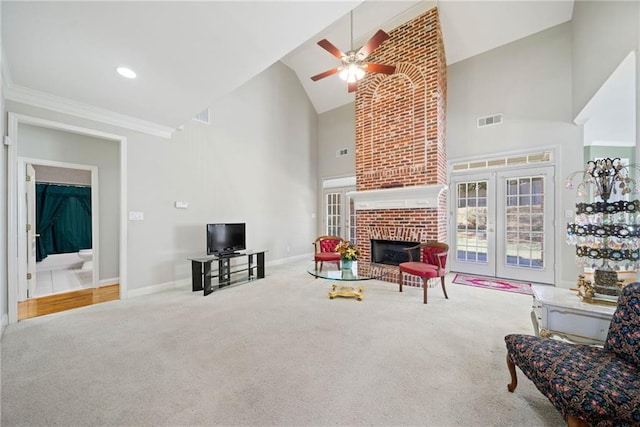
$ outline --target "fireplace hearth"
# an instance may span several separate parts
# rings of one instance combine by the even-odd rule
[[[415,246],[419,244],[419,242],[389,240],[375,239],[371,239],[371,262],[381,264],[392,265],[396,266],[403,262],[406,262],[410,260],[409,253],[405,248]],[[412,259],[416,261],[420,259],[420,254],[419,249],[413,249],[411,252]]]

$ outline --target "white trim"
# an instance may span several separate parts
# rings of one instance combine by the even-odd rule
[[[99,281],[99,287],[113,285],[119,284],[120,279],[118,278],[120,277],[115,277],[113,278],[103,279]]]
[[[187,287],[191,284],[191,278],[188,278],[164,283],[131,290],[127,293],[127,298],[131,298],[153,294],[167,291],[175,289],[181,289]]]
[[[591,141],[584,142],[584,146],[588,146],[609,147],[635,147],[636,145],[635,141],[610,141],[595,140]]]
[[[350,187],[356,187],[356,176],[348,176],[344,177],[323,179],[322,186],[323,189],[333,188]]]
[[[448,189],[447,185],[441,184],[430,185],[403,187],[375,190],[357,191],[347,192],[346,195],[354,200],[355,209],[360,210],[383,209],[411,208],[433,208],[438,207],[440,195]]]
[[[312,262],[314,255],[312,252],[304,254],[297,255],[270,261],[265,263],[265,267],[282,265],[286,265],[290,263],[302,260],[307,259]],[[268,275],[268,269],[265,273],[265,275]]]
[[[128,292],[127,297],[130,298],[160,293],[176,289],[184,289],[191,292],[191,277],[149,286],[143,288],[133,289]],[[298,261],[306,259],[309,260],[311,266],[313,258],[313,253],[307,253],[305,254],[293,256],[271,261],[265,263],[265,275],[268,276],[268,267],[272,266],[285,265]],[[238,282],[239,285],[243,284],[252,283],[259,279],[255,279],[247,282]]]
[[[1,54],[1,60],[0,67],[2,75],[2,82],[1,80],[3,91],[5,94],[8,89],[13,86],[13,83],[7,59],[6,58],[5,49],[2,49]]]
[[[8,323],[17,323],[18,287],[18,260],[19,256],[17,235],[18,231],[18,205],[17,201],[18,179],[18,132],[19,124],[25,124],[42,127],[104,139],[119,143],[120,153],[120,230],[119,248],[120,256],[119,270],[120,280],[120,299],[126,297],[127,283],[127,247],[126,243],[127,231],[127,196],[126,192],[127,184],[126,164],[127,156],[127,138],[123,136],[90,129],[21,114],[8,112],[8,137],[12,143],[8,145],[7,168],[7,203],[8,207],[7,224],[7,243]]]
[[[8,318],[7,314],[3,314],[2,317],[0,328],[0,338],[2,337],[5,329],[8,324]]]
[[[125,115],[78,102],[13,84],[7,80],[4,92],[5,99],[78,117],[137,131],[144,133],[169,139],[177,129]]]

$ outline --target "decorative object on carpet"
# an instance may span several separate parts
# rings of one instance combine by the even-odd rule
[[[516,282],[508,280],[475,276],[471,276],[457,273],[452,282],[458,284],[484,288],[524,294],[532,295],[531,287],[531,283]]]
[[[577,196],[585,200],[576,204],[576,214],[573,222],[567,224],[567,243],[575,246],[578,265],[595,269],[593,282],[588,288],[591,297],[617,297],[620,293],[623,283],[618,277],[618,271],[636,271],[640,262],[640,247],[638,243],[640,232],[636,226],[640,209],[638,200],[623,200],[630,194],[637,194],[636,182],[630,175],[630,168],[638,169],[638,165],[628,164],[616,157],[588,161],[586,170],[572,173],[566,180],[565,187],[569,189],[574,188],[573,179],[580,175],[580,182],[577,187]]]

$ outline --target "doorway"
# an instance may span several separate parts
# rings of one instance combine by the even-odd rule
[[[355,191],[355,187],[340,187],[338,188],[325,188],[323,191],[323,222],[325,226],[324,232],[326,235],[339,236],[357,245],[356,236],[356,219],[354,203],[353,199],[347,195],[348,192]]]
[[[9,112],[8,117],[8,158],[7,167],[8,183],[7,187],[8,213],[7,241],[16,243],[7,246],[8,302],[9,323],[15,323],[18,319],[19,304],[23,291],[26,297],[27,286],[23,283],[26,279],[27,235],[20,226],[26,216],[23,210],[26,204],[21,202],[25,194],[23,188],[26,164],[18,155],[40,162],[61,162],[80,151],[94,153],[95,159],[100,160],[86,142],[86,136],[106,146],[115,147],[112,155],[116,166],[111,172],[114,189],[109,193],[117,197],[111,197],[106,205],[113,203],[113,215],[101,216],[114,222],[116,226],[110,234],[114,243],[110,263],[115,274],[111,274],[118,282],[117,290],[109,289],[110,298],[116,292],[118,298],[124,298],[126,294],[126,205],[126,138],[121,136],[53,121]],[[18,149],[28,141],[29,132],[46,132],[56,133],[65,140],[74,140],[81,149],[54,149],[50,140],[44,140],[35,147],[37,156],[26,154]],[[95,295],[92,288],[85,294],[75,296],[79,300],[85,301],[80,306],[104,301],[104,295]],[[104,257],[94,253],[94,259],[105,269]],[[100,252],[99,242],[94,242],[93,249]],[[52,301],[50,305],[60,305],[60,301]],[[95,280],[95,284],[101,284],[98,275]],[[100,274],[98,268],[94,268],[95,274]]]
[[[20,301],[78,290],[98,287],[100,266],[99,247],[99,200],[98,169],[94,166],[22,158],[18,161],[26,179],[23,186],[25,207],[19,207],[27,215],[21,215],[19,228],[26,233],[26,275],[19,274],[19,278],[26,281],[20,287]]]
[[[540,283],[554,283],[554,252],[554,166],[542,166],[534,168],[519,168],[507,170],[496,170],[473,174],[456,174],[452,176],[453,199],[452,204],[452,250],[451,267],[452,271],[485,276],[530,281]]]

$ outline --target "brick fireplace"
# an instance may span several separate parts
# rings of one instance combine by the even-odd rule
[[[446,107],[446,63],[437,7],[391,31],[390,36],[367,60],[371,62],[396,65],[396,71],[393,75],[369,74],[359,83],[356,98],[356,191],[351,193],[356,209],[356,238],[361,251],[361,260],[371,261],[370,240],[421,242],[428,240],[447,240],[445,115]],[[385,277],[388,281],[397,282],[397,267],[390,266]]]

